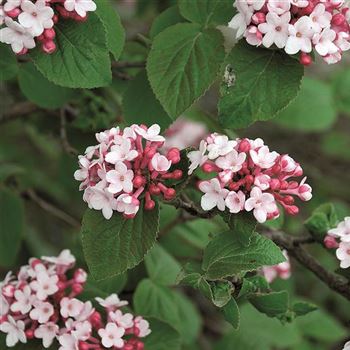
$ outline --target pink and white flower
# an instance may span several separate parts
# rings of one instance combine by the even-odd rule
[[[25,327],[25,323],[24,322],[20,320],[16,321],[12,316],[8,316],[7,321],[1,323],[0,326],[0,331],[6,333],[7,333],[6,339],[6,343],[7,347],[11,347],[15,346],[18,342],[25,343],[27,342],[26,336],[24,331]]]
[[[188,174],[191,175],[195,169],[196,169],[200,166],[201,166],[208,160],[208,156],[205,155],[207,148],[207,144],[203,139],[200,143],[198,151],[192,151],[188,153],[188,157],[191,163],[189,169]]]
[[[42,339],[43,346],[48,349],[52,344],[54,340],[55,340],[59,330],[59,326],[52,322],[48,322],[39,326],[34,332],[34,336],[39,339]]]
[[[250,152],[249,152],[253,162],[260,167],[265,169],[267,168],[271,168],[275,163],[275,162],[279,155],[276,151],[270,152],[268,146],[263,146],[257,150],[250,150]]]
[[[120,300],[117,294],[112,294],[105,299],[98,297],[95,298],[98,303],[105,308],[106,308],[113,311],[121,307],[128,305],[128,303],[129,302]]]
[[[159,153],[156,153],[152,158],[151,162],[153,169],[159,172],[165,172],[170,169],[172,163],[168,158],[164,156]]]
[[[32,304],[34,299],[31,288],[27,285],[21,290],[17,290],[14,292],[14,296],[15,300],[11,305],[11,311],[16,312],[20,312],[21,314],[25,314],[29,312],[32,308]]]
[[[241,191],[236,192],[234,191],[230,191],[227,196],[225,200],[225,203],[231,214],[232,213],[237,213],[243,210],[244,209],[245,201],[245,194]]]
[[[106,175],[106,181],[111,184],[108,187],[109,192],[115,194],[119,193],[123,191],[129,194],[133,189],[133,185],[132,181],[134,177],[134,174],[132,170],[128,169],[126,165],[122,162],[118,162],[115,166],[115,170],[110,170]]]
[[[211,142],[208,142],[207,149],[209,153],[208,154],[208,158],[211,159],[215,159],[220,156],[224,156],[233,150],[237,143],[237,142],[233,140],[229,140],[227,136],[225,135],[216,135],[212,134],[209,138]]]
[[[80,314],[83,309],[84,305],[84,303],[79,300],[75,298],[70,298],[66,297],[61,300],[60,305],[61,309],[60,311],[61,315],[65,318],[72,317],[76,317]]]
[[[88,12],[92,12],[96,11],[97,6],[93,0],[65,0],[64,2],[64,6],[66,10],[71,12],[74,11],[80,16],[82,17],[86,17],[87,13]]]
[[[221,211],[225,211],[225,200],[229,192],[228,190],[222,187],[218,179],[215,178],[208,181],[202,181],[199,185],[199,189],[206,194],[204,194],[201,199],[201,207],[205,210],[210,210],[216,207]]]
[[[54,310],[53,305],[47,302],[37,301],[33,303],[34,307],[31,311],[30,314],[30,318],[37,321],[42,324],[48,322],[50,318],[54,313]]]
[[[340,261],[340,267],[343,269],[349,268],[350,266],[350,242],[340,242],[338,249],[336,251],[336,255],[337,257]]]
[[[242,165],[245,161],[246,159],[246,153],[240,152],[242,153],[238,153],[234,148],[233,150],[224,156],[216,159],[215,164],[221,168],[225,170],[229,170],[233,172],[236,172],[242,169]]]
[[[123,348],[124,342],[122,338],[125,332],[124,328],[120,327],[119,327],[114,323],[108,323],[105,328],[102,328],[98,330],[98,334],[102,339],[102,345],[107,348],[115,347],[119,348]]]
[[[36,295],[39,300],[44,300],[49,296],[55,294],[58,290],[58,277],[57,275],[49,276],[46,272],[42,271],[37,274],[36,280],[35,280],[30,283],[30,288],[31,286],[32,290],[36,292]]]

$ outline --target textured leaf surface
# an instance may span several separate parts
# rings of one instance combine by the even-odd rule
[[[19,84],[22,92],[29,100],[41,107],[46,108],[50,108],[55,109],[61,107],[76,95],[76,91],[75,90],[58,86],[47,80],[35,67],[32,63],[21,64],[20,73],[18,77]]]
[[[0,238],[1,242],[0,247],[0,266],[12,266],[16,259],[21,243],[24,226],[24,210],[22,200],[8,189],[0,189]]]
[[[223,313],[226,321],[230,323],[234,329],[238,329],[239,328],[240,318],[239,308],[234,298],[231,298],[231,299],[228,304],[226,304],[223,308]]]
[[[233,73],[235,77],[235,81],[233,85],[224,82],[221,89],[221,98],[219,102],[219,117],[220,121],[224,127],[241,128],[246,127],[256,121],[271,119],[280,111],[288,105],[297,95],[304,70],[302,66],[298,61],[283,53],[277,50],[258,49],[242,41],[232,49],[227,59],[227,64],[226,69],[230,69]]]
[[[150,81],[152,89],[164,108],[173,119],[178,116],[193,104],[206,90],[214,82],[224,57],[223,36],[217,29],[212,29],[201,31],[200,25],[185,23],[181,23],[170,27],[155,37],[148,59],[147,66],[148,77]]]
[[[258,294],[250,296],[249,300],[256,309],[270,317],[273,317],[284,314],[287,312],[289,305],[289,297],[287,291],[282,291],[278,292],[274,292],[263,294]]]
[[[112,78],[109,54],[106,42],[106,35],[104,27],[97,15],[91,13],[87,22],[78,24],[73,21],[61,21],[55,27],[57,35],[56,40],[57,49],[55,53],[48,55],[43,54],[39,47],[32,52],[31,56],[36,66],[43,75],[49,80],[58,85],[75,88],[94,88],[108,85]]]
[[[225,232],[215,236],[205,249],[204,254],[202,267],[209,279],[218,279],[239,273],[253,270],[264,265],[274,265],[284,261],[286,261],[280,249],[270,240],[256,233],[252,236],[251,241],[249,246],[243,246],[239,241],[237,237],[230,232]]]
[[[121,214],[115,213],[110,220],[106,220],[99,211],[87,210],[84,216],[82,224],[82,241],[85,258],[93,277],[97,280],[107,278],[121,273],[135,266],[141,262],[146,254],[154,245],[159,229],[159,208],[157,204],[153,211],[144,212],[141,208],[134,219],[125,219]]]

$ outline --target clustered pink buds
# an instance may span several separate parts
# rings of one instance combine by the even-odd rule
[[[314,49],[329,65],[341,61],[343,51],[350,50],[350,10],[343,0],[236,0],[234,4],[238,11],[228,25],[237,31],[237,38],[244,36],[249,45],[258,46],[262,45],[268,48],[273,46],[285,50],[286,54],[294,55],[299,53],[300,62],[304,65],[312,64],[311,54]]]
[[[291,265],[290,263],[288,254],[286,250],[282,251],[286,259],[286,261],[272,266],[266,266],[262,267],[261,272],[262,275],[264,276],[268,283],[272,283],[276,278],[280,278],[285,280],[290,278],[291,274]]]
[[[6,334],[6,347],[14,347],[18,342],[23,343],[36,339],[41,340],[44,348],[49,348],[54,342],[56,347],[60,344],[59,350],[99,350],[111,348],[125,350],[144,350],[142,338],[150,334],[149,323],[140,316],[136,317],[129,313],[123,313],[121,308],[129,303],[119,300],[118,295],[114,294],[105,299],[96,298],[97,302],[105,309],[103,313],[97,312],[90,301],[83,302],[76,298],[83,291],[87,276],[85,271],[81,269],[72,270],[76,260],[69,250],[65,250],[57,257],[43,257],[39,259],[33,258],[29,260],[29,264],[21,267],[18,273],[14,275],[10,272],[0,284],[0,331]]]
[[[133,125],[122,130],[117,127],[96,134],[96,139],[100,144],[86,148],[85,155],[79,157],[80,170],[76,171],[74,175],[76,180],[81,181],[80,190],[84,190],[83,198],[88,204],[91,209],[101,210],[106,219],[110,219],[114,211],[120,212],[127,218],[133,218],[139,210],[141,197],[144,199],[144,210],[152,210],[155,206],[154,197],[160,196],[167,200],[172,200],[176,195],[176,191],[171,185],[173,180],[180,180],[183,176],[181,169],[172,169],[174,165],[180,162],[180,152],[178,148],[170,148],[163,154],[161,150],[165,140],[163,136],[159,135],[160,131],[159,125],[155,124],[148,128],[143,125]]]
[[[299,197],[303,202],[312,199],[312,190],[304,177],[299,184],[294,178],[302,176],[303,171],[300,165],[287,155],[281,155],[276,152],[271,152],[261,139],[252,140],[246,139],[229,140],[227,136],[214,133],[201,142],[198,150],[190,152],[188,156],[191,163],[189,173],[190,175],[198,166],[206,173],[210,173],[215,175],[212,179],[200,182],[198,187],[204,194],[201,199],[201,208],[207,211],[216,207],[221,211],[228,209],[230,213],[238,213],[242,211],[252,211],[258,222],[262,223],[270,219],[276,219],[279,215],[279,209],[277,203],[281,205],[288,214],[296,215],[299,210],[295,203],[295,197]]]
[[[18,55],[23,55],[27,53],[29,49],[33,49],[37,43],[41,44],[42,51],[48,54],[53,53],[56,49],[55,38],[56,34],[54,26],[62,19],[68,19],[80,22],[87,20],[87,12],[96,11],[96,3],[92,0],[38,0],[34,1],[30,0],[0,0],[0,27],[5,24],[4,28],[0,29],[0,42],[11,45],[12,50]]]
[[[330,229],[324,239],[324,245],[329,249],[336,249],[336,255],[340,262],[340,267],[345,269],[350,267],[350,217],[345,217],[344,220],[339,223],[336,228]]]

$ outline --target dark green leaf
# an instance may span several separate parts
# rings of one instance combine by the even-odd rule
[[[224,315],[225,320],[230,323],[235,330],[239,328],[240,318],[239,308],[234,298],[231,298],[231,299],[228,304],[225,305],[222,310]]]
[[[251,303],[256,309],[270,317],[274,317],[285,314],[288,310],[289,304],[289,297],[287,291],[282,291],[278,292],[273,292],[264,294],[260,293],[253,295],[249,296],[248,299]]]
[[[0,167],[0,182],[2,182],[4,181],[11,176],[22,174],[24,171],[25,170],[21,167],[15,164],[8,163],[2,164],[1,162]]]
[[[110,220],[106,220],[99,211],[87,210],[84,216],[82,224],[82,241],[85,258],[93,277],[98,280],[117,275],[135,266],[141,262],[146,254],[154,245],[159,229],[159,208],[157,204],[154,210],[145,212],[141,208],[134,219],[125,219],[120,213],[115,213]]]
[[[285,259],[280,249],[270,240],[256,233],[252,236],[250,246],[244,246],[239,242],[238,238],[228,231],[215,236],[205,249],[204,254],[202,267],[206,274],[205,276],[209,279],[218,279],[244,272],[255,270],[259,267],[265,265],[274,265],[284,261]]]
[[[54,84],[47,80],[35,67],[33,63],[27,63],[21,65],[18,78],[20,88],[24,95],[31,101],[41,107],[45,108],[54,109],[58,108],[62,106],[70,100],[76,95],[76,91],[72,89],[62,87]]]
[[[24,227],[24,210],[22,200],[16,195],[8,189],[0,189],[0,238],[1,242],[0,247],[0,265],[4,267],[12,266],[15,263],[22,239]]]
[[[332,85],[334,98],[336,103],[335,104],[337,111],[344,113],[350,116],[350,71],[347,67],[346,69],[339,72],[336,76],[334,80]]]
[[[4,44],[0,43],[0,81],[7,80],[8,80],[16,76],[18,72],[18,66],[15,54],[12,51],[9,45]]]
[[[298,302],[293,305],[292,310],[293,311],[295,312],[296,316],[303,316],[309,313],[317,310],[319,308],[315,305],[310,303],[304,302]]]
[[[251,294],[267,292],[268,291],[270,287],[268,282],[266,281],[265,277],[258,275],[250,277],[248,277],[243,279],[243,283],[239,293],[239,298],[243,297],[248,296]]]
[[[223,282],[220,281],[216,282],[212,282],[211,285],[212,293],[213,297],[212,300],[215,306],[219,307],[219,308],[223,307],[231,300],[231,296],[234,289],[232,285],[229,281]]]
[[[279,50],[273,50],[259,49],[247,44],[244,40],[236,45],[228,56],[226,70],[230,70],[235,77],[234,84],[224,81],[221,90],[221,98],[219,104],[219,117],[222,125],[228,128],[244,128],[256,121],[271,119],[280,111],[284,108],[297,96],[304,70],[302,65],[296,60]]]
[[[83,23],[77,23],[74,21],[60,21],[55,27],[57,33],[56,40],[57,49],[55,53],[48,55],[43,54],[40,48],[34,49],[30,55],[39,71],[49,80],[58,85],[73,88],[94,88],[108,85],[112,79],[109,54],[106,42],[106,35],[104,27],[102,23],[96,14],[91,13],[87,22]]]
[[[181,23],[166,29],[155,37],[147,62],[147,71],[151,86],[156,96],[171,118],[176,118],[196,101],[209,87],[214,81],[219,71],[222,62],[224,58],[223,36],[217,29],[212,29],[201,31],[199,26],[195,24]]]
[[[136,77],[135,79],[130,82],[123,96],[123,108],[125,120],[130,124],[137,123],[135,124],[140,124],[144,123],[148,125],[151,125],[155,123],[159,124],[164,129],[168,127],[172,122],[168,115],[163,108],[160,103],[156,98],[149,84],[146,73],[145,71],[141,71]]]

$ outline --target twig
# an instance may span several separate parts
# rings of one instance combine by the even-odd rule
[[[327,270],[305,250],[302,246],[302,244],[309,243],[310,239],[306,239],[295,238],[288,235],[282,232],[274,232],[269,232],[265,234],[274,241],[278,245],[287,250],[290,255],[292,256],[300,263],[326,284],[331,289],[338,293],[350,301],[350,285],[349,281],[345,278],[339,275],[333,273]]]
[[[199,209],[192,203],[188,201],[184,201],[184,200],[180,198],[175,198],[170,204],[174,205],[176,208],[180,208],[184,210],[191,215],[196,217],[203,218],[210,218],[216,215],[216,211],[212,210],[213,211],[208,211],[206,212]]]
[[[68,154],[73,155],[75,156],[79,154],[79,153],[75,148],[71,146],[68,140],[66,126],[66,119],[65,108],[61,108],[60,111],[60,119],[61,123],[60,128],[60,133],[61,141],[63,148]]]
[[[0,114],[0,123],[3,123],[8,122],[20,117],[24,117],[29,115],[33,112],[34,112],[40,109],[34,104],[32,102],[26,101],[27,102],[23,102],[17,103],[10,108],[9,109],[9,110],[5,112]]]
[[[42,198],[32,189],[28,189],[22,194],[24,195],[37,204],[39,207],[65,222],[71,226],[75,228],[80,228],[80,222],[76,219],[70,215],[58,208],[53,205]]]

